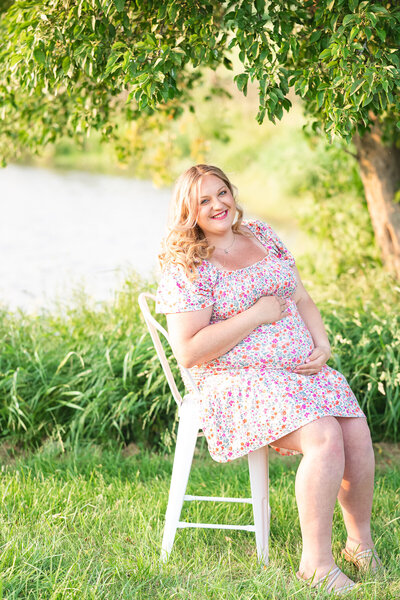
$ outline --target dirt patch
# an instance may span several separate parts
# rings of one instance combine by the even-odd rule
[[[374,447],[376,462],[376,467],[393,468],[399,468],[400,464],[400,443],[388,442],[378,442],[374,443]]]
[[[21,457],[24,458],[29,455],[29,452],[18,444],[5,440],[0,445],[0,465],[11,465],[15,464],[16,460]]]
[[[139,448],[134,442],[130,443],[122,449],[121,453],[124,458],[128,458],[128,457],[136,455],[140,453],[140,449]]]

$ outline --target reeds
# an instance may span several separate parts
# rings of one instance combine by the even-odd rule
[[[166,449],[172,445],[176,415],[175,404],[170,394],[138,307],[137,296],[141,290],[155,287],[136,277],[131,277],[112,302],[95,305],[83,294],[67,306],[57,306],[51,311],[36,316],[2,311],[0,315],[0,419],[1,435],[29,446],[40,444],[47,437],[52,436],[75,445],[84,440],[103,443],[111,439],[123,442],[145,442],[153,447]],[[345,375],[367,415],[374,439],[396,440],[399,436],[400,402],[400,317],[395,314],[350,310],[331,303],[321,308],[332,344],[333,356],[329,363]]]

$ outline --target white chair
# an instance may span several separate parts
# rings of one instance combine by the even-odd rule
[[[248,454],[249,472],[252,498],[231,498],[185,495],[192,463],[197,437],[202,434],[198,410],[198,403],[199,391],[189,371],[180,366],[191,387],[183,399],[178,390],[161,342],[158,332],[162,334],[169,343],[168,333],[151,314],[147,300],[155,300],[155,296],[148,293],[140,293],[138,300],[158,356],[161,363],[173,396],[178,406],[179,420],[177,438],[163,538],[162,542],[161,561],[166,562],[172,549],[177,528],[194,527],[198,528],[231,529],[255,532],[258,559],[268,565],[268,549],[270,521],[268,460],[268,445]],[[180,518],[183,502],[195,500],[248,503],[253,507],[254,524],[246,526],[202,523],[181,522]]]

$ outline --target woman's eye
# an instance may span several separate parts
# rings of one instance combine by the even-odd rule
[[[206,203],[207,201],[208,203],[208,199],[206,198],[202,200],[201,200],[200,204],[202,205]]]
[[[221,194],[225,195],[226,194],[226,190],[222,190],[219,195],[223,195]]]

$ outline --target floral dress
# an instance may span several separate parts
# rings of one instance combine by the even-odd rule
[[[296,303],[290,298],[296,289],[296,278],[293,270],[294,258],[269,225],[257,220],[242,222],[265,247],[267,255],[253,265],[238,270],[221,270],[205,259],[198,269],[198,278],[191,283],[180,266],[171,263],[164,271],[157,291],[156,311],[164,313],[175,313],[199,310],[212,306],[211,324],[227,319],[249,308],[263,295],[279,295],[288,298],[288,316],[276,322],[260,325],[249,335],[222,356],[191,368],[190,371],[200,390],[200,417],[211,457],[218,462],[230,461],[268,444],[274,445],[281,454],[294,454],[273,444],[276,440],[319,418],[326,416],[347,417],[365,417],[343,374],[326,365],[315,375],[304,375],[292,372],[298,365],[303,364],[314,348],[313,339],[298,311]]]

